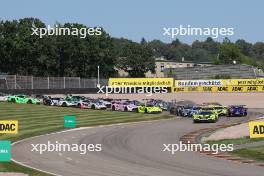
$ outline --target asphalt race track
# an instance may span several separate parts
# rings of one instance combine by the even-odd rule
[[[179,138],[185,134],[199,129],[208,127],[216,124],[193,124],[191,119],[183,118],[174,118],[174,119],[128,124],[97,127],[52,134],[29,139],[16,144],[12,148],[12,158],[18,162],[35,168],[59,175],[68,176],[262,176],[264,172],[264,168],[247,164],[236,163],[213,157],[208,156],[195,152],[177,152],[173,155],[168,152],[163,152],[163,144],[170,144],[179,143]],[[51,152],[40,155],[39,153],[29,151],[32,149],[31,144],[43,143],[47,143],[48,140],[53,142],[58,141],[61,143],[98,143],[102,144],[102,152],[91,152],[85,155],[81,155],[77,152]],[[222,118],[217,124],[234,122],[239,121],[244,118]]]

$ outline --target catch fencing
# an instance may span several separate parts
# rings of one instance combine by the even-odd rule
[[[98,83],[98,79],[94,78],[88,78],[90,79],[85,78],[75,77],[40,77],[28,76],[8,75],[0,75],[0,89],[73,89],[92,88],[96,88]],[[108,83],[108,79],[99,79],[99,82],[101,86],[103,85],[107,85]]]

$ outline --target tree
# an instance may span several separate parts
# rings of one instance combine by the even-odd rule
[[[147,45],[147,42],[144,37],[141,39],[141,40],[140,44],[144,46]]]
[[[220,44],[219,53],[219,63],[222,64],[232,64],[234,60],[235,61],[237,62],[235,63],[240,63],[240,62],[242,58],[242,54],[240,52],[239,48],[234,44],[226,42],[221,45]]]
[[[252,54],[252,44],[245,41],[246,40],[240,39],[235,42],[235,43],[238,47],[240,49],[241,53],[247,56],[251,56]]]
[[[130,43],[125,47],[123,52],[121,56],[118,60],[117,67],[127,72],[128,72],[129,76],[134,77],[145,77],[145,73],[149,71],[154,72],[155,72],[155,59],[153,58],[153,54],[151,50],[150,49],[146,47],[142,47],[142,46],[136,43]]]
[[[109,77],[115,74],[114,65],[116,56],[113,50],[113,40],[102,28],[102,35],[87,36],[86,38],[80,38],[79,36],[71,35],[46,35],[41,38],[36,35],[31,35],[32,32],[31,27],[42,28],[46,28],[45,24],[38,19],[32,18],[24,18],[24,19],[9,21],[0,21],[0,71],[12,74],[43,76],[69,76],[92,77],[96,77],[97,73],[97,65],[100,65],[102,77]],[[69,23],[61,24],[57,23],[58,27],[73,28],[87,28],[85,25],[76,23]]]

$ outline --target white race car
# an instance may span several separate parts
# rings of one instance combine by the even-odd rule
[[[61,99],[60,101],[59,99],[58,106],[67,107],[72,107],[77,106],[78,102],[74,102],[73,100],[73,102],[65,100],[66,99]]]
[[[0,101],[7,101],[8,97],[7,95],[1,94],[0,95]]]
[[[103,102],[96,100],[86,100],[82,101],[77,104],[77,107],[80,107],[82,109],[95,109],[100,110],[107,109],[107,107]]]

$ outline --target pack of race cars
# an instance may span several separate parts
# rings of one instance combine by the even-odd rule
[[[21,104],[27,103],[28,104],[39,104],[43,103],[45,105],[51,106],[70,107],[74,107],[83,109],[106,110],[129,112],[148,113],[160,113],[163,111],[168,111],[172,114],[179,116],[192,118],[194,122],[217,122],[220,116],[225,116],[233,117],[236,116],[247,116],[247,108],[243,105],[238,105],[224,106],[218,103],[204,103],[200,105],[194,104],[175,104],[158,99],[144,99],[141,101],[136,100],[120,99],[107,99],[99,98],[95,99],[83,96],[75,96],[69,95],[64,98],[58,97],[42,96],[29,96],[20,94],[22,95],[0,95],[0,101],[4,101]]]
[[[205,103],[201,105],[180,105],[172,106],[170,110],[170,113],[179,116],[192,118],[194,123],[199,122],[217,122],[219,118],[219,117],[224,116],[232,117],[241,116],[247,116],[247,108],[243,105],[238,105],[224,106],[218,103]]]
[[[43,103],[45,105],[51,106],[70,107],[74,107],[84,109],[104,110],[108,109],[114,111],[134,112],[143,113],[160,113],[164,110],[169,110],[169,103],[161,100],[149,99],[144,99],[143,101],[123,99],[103,99],[101,98],[95,99],[83,96],[75,96],[69,95],[64,98],[59,97],[43,96],[29,96],[20,94],[22,95],[16,95],[4,96],[3,101],[21,104],[39,104]]]
[[[161,113],[163,109],[164,110],[168,110],[169,105],[164,105],[168,103],[161,100],[148,99],[141,102],[137,100],[119,99],[93,99],[88,97],[80,96],[68,96],[65,98],[58,98],[44,97],[43,100],[43,104],[46,105],[54,106],[71,107],[77,107],[83,109],[105,110],[108,109],[114,111],[134,112],[143,113]]]

